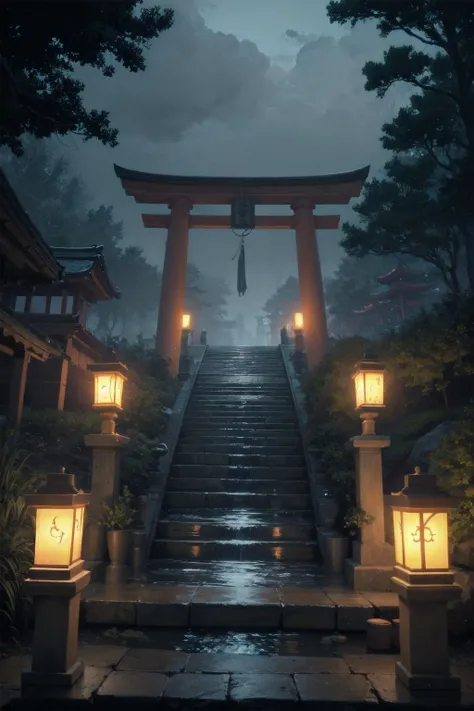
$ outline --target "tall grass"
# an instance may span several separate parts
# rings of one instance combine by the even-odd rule
[[[38,489],[39,479],[25,470],[26,458],[14,441],[6,444],[0,449],[0,628],[4,631],[14,629],[17,607],[25,574],[32,563],[34,540],[33,518],[25,503],[25,495]]]

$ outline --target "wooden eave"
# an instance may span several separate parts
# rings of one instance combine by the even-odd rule
[[[370,171],[370,166],[349,172],[315,176],[293,177],[259,177],[251,178],[184,176],[157,174],[132,170],[114,165],[114,169],[127,195],[134,197],[136,203],[151,204],[168,204],[178,197],[187,197],[194,204],[230,204],[235,197],[243,194],[251,196],[257,204],[292,204],[302,199],[318,204],[348,204],[351,198],[359,197],[364,183]]]
[[[2,170],[0,168],[0,238],[2,250],[6,255],[8,260],[20,271],[26,271],[25,278],[30,279],[33,274],[39,280],[53,281],[61,278],[62,270],[42,236],[24,209]]]
[[[75,346],[80,350],[84,350],[94,358],[98,356],[98,359],[111,358],[111,349],[85,328],[79,321],[79,315],[58,315],[28,314],[23,317],[29,323],[34,324],[45,333],[49,336],[67,339],[72,338]]]
[[[49,356],[65,358],[65,354],[55,345],[49,342],[47,336],[43,337],[35,333],[26,325],[9,313],[3,309],[0,309],[0,329],[4,338],[9,339],[16,345],[21,345],[29,352],[31,356],[40,360],[46,360]]]

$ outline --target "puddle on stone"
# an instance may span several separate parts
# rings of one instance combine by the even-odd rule
[[[297,656],[313,656],[336,657],[342,654],[362,654],[366,651],[364,634],[349,634],[345,643],[328,645],[323,641],[327,634],[306,632],[301,633],[234,631],[217,631],[141,628],[138,636],[133,629],[109,627],[92,628],[94,629],[82,630],[80,636],[81,644],[116,644],[131,647],[181,651],[185,653],[234,654]]]

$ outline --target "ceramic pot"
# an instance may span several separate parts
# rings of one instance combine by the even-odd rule
[[[337,574],[342,573],[344,569],[344,562],[348,555],[348,538],[341,535],[325,536],[325,551],[324,560],[326,572]]]
[[[130,530],[107,530],[107,542],[110,562],[115,565],[128,565],[130,542]]]

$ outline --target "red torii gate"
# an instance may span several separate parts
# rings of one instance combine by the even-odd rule
[[[315,205],[346,205],[353,198],[359,197],[370,168],[366,167],[350,172],[322,176],[279,178],[229,178],[162,175],[131,170],[115,165],[114,169],[127,195],[132,196],[139,204],[164,204],[170,207],[168,215],[142,214],[144,227],[166,228],[168,232],[164,262],[156,339],[156,348],[163,358],[169,360],[171,374],[177,375],[181,343],[181,321],[184,305],[189,229],[225,229],[231,227],[230,216],[206,216],[189,214],[194,205],[231,204],[235,198],[250,195],[256,205],[290,205],[294,214],[286,216],[265,215],[255,217],[255,229],[291,229],[295,231],[298,269],[308,364],[310,368],[319,362],[326,349],[327,331],[323,287],[316,233],[316,229],[338,229],[339,215],[313,215]]]

